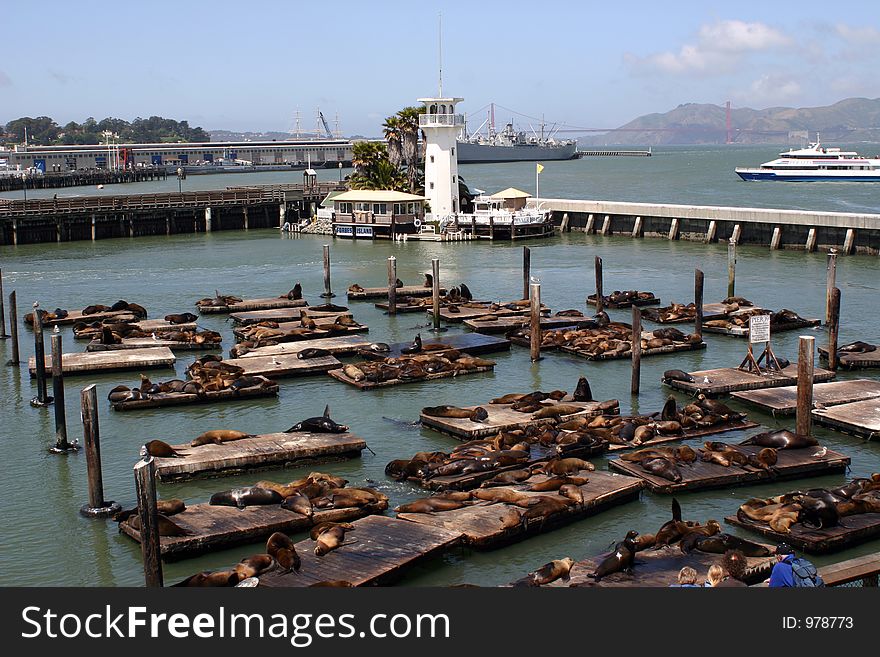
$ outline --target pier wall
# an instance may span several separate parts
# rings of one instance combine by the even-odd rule
[[[774,209],[664,204],[558,199],[541,199],[540,208],[552,211],[554,225],[566,232],[574,230],[593,234],[676,239],[702,242],[726,241],[733,238],[739,244],[760,245],[775,249],[796,249],[812,251],[834,247],[843,253],[880,254],[880,214],[824,212]]]

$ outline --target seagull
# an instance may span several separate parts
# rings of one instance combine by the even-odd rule
[[[277,357],[273,356],[272,361],[273,364],[275,365],[279,365],[283,364],[278,360]]]
[[[157,341],[158,341],[159,338],[157,336],[155,332],[154,332],[151,334],[152,340]]]
[[[812,456],[818,458],[824,457],[827,453],[828,452],[827,447],[823,446],[820,450],[816,451]]]
[[[709,378],[708,376],[704,376],[703,383],[706,384],[711,384],[712,382]]]

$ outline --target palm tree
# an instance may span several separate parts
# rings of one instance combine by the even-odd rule
[[[385,144],[380,142],[362,141],[358,141],[353,143],[352,150],[353,157],[352,162],[355,169],[355,174],[361,174],[375,166],[376,163],[382,159],[387,157],[387,153]]]
[[[407,180],[410,193],[416,190],[420,162],[419,139],[419,116],[427,111],[425,107],[410,107],[404,108],[397,113],[397,117],[400,126],[403,160],[407,167]]]
[[[383,124],[384,134],[387,144],[388,159],[393,166],[400,167],[404,159],[402,142],[403,134],[403,123],[398,116],[389,116]]]

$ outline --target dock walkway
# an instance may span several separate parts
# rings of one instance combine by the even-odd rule
[[[736,368],[723,368],[688,372],[696,380],[692,383],[683,381],[669,381],[668,385],[676,389],[694,395],[703,394],[710,398],[733,392],[796,385],[797,381],[797,364],[793,363],[779,372],[765,373],[760,375]],[[835,372],[815,367],[814,372],[814,383],[821,383],[829,381],[835,378]]]
[[[120,351],[80,352],[62,354],[62,372],[66,375],[77,375],[100,371],[139,370],[161,368],[173,368],[176,358],[168,347],[153,347],[155,348],[132,349]],[[31,377],[36,377],[36,360],[33,356],[28,359],[28,366]],[[47,355],[45,359],[47,376],[51,376],[52,365],[51,356]]]
[[[880,397],[866,400],[837,405],[830,408],[812,410],[812,419],[819,424],[840,431],[869,439],[880,438]]]
[[[825,407],[832,406],[870,399],[880,398],[880,382],[867,379],[850,380],[816,384],[813,388],[813,401],[814,407]],[[736,392],[731,395],[735,399],[758,407],[767,412],[777,415],[791,415],[796,412],[797,404],[797,386],[784,386],[752,391]]]
[[[233,303],[228,305],[209,305],[197,306],[199,313],[204,314],[212,314],[233,313],[249,311],[302,307],[307,305],[307,301],[300,299],[289,299],[285,296],[283,297],[272,297],[266,298],[244,299],[240,302]]]
[[[880,513],[868,513],[848,516],[842,519],[842,525],[820,529],[811,528],[799,523],[792,524],[788,533],[775,532],[768,525],[748,520],[741,520],[735,515],[724,518],[726,523],[772,538],[776,543],[785,542],[798,549],[814,554],[825,554],[849,548],[880,536]]]

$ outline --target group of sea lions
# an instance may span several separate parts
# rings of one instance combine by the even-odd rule
[[[465,373],[484,368],[494,367],[494,361],[473,356],[452,349],[445,351],[442,355],[426,353],[405,354],[399,357],[383,357],[380,352],[375,355],[375,359],[344,365],[342,371],[347,378],[355,382],[364,382],[379,383],[394,380],[409,381],[423,379],[430,375],[451,372],[456,374]],[[362,350],[361,355],[365,355]]]
[[[470,300],[463,300],[459,303],[451,303],[447,304],[447,312],[454,314],[459,313],[461,308],[483,310],[485,314],[473,318],[472,321],[495,321],[500,317],[508,315],[512,313],[524,313],[528,311],[531,302],[527,299],[521,299],[508,302],[482,302]],[[542,304],[541,308],[542,312],[546,311],[547,307]]]
[[[299,573],[301,569],[301,558],[297,553],[293,541],[285,534],[281,532],[275,532],[267,540],[265,553],[252,555],[241,560],[233,569],[214,571],[203,571],[189,577],[174,586],[187,587],[218,587],[233,586],[249,578],[253,578],[270,571],[289,572]]]
[[[65,319],[69,315],[68,311],[57,307],[55,310],[51,312],[41,309],[36,310],[41,320],[42,325],[52,321]],[[26,324],[30,325],[34,325],[34,313],[30,312],[25,314],[23,318]]]
[[[542,333],[541,348],[555,348],[566,347],[594,357],[602,356],[608,358],[621,357],[631,352],[632,328],[629,324],[614,322],[594,327],[588,327],[579,321],[580,328],[548,330]],[[644,350],[654,349],[674,344],[692,344],[700,342],[701,338],[695,334],[686,334],[679,330],[671,327],[656,329],[649,334],[643,334],[640,347]]]
[[[195,302],[195,305],[200,308],[203,307],[216,307],[229,306],[243,301],[243,298],[233,295],[222,295],[215,291],[215,296],[203,298]]]
[[[780,330],[781,327],[796,324],[801,325],[807,321],[792,310],[784,309],[777,312],[758,308],[754,308],[738,313],[726,319],[715,319],[704,322],[704,326],[723,329],[740,328],[748,328],[750,318],[754,316],[763,315],[770,315],[770,326],[771,330]]]
[[[186,506],[182,499],[157,500],[157,506],[158,532],[160,537],[175,537],[191,535],[190,531],[171,519],[171,517],[185,510]],[[122,510],[111,518],[119,524],[126,523],[134,530],[140,531],[141,525],[137,506],[131,509]]]
[[[109,312],[123,312],[130,313],[134,318],[145,319],[147,316],[147,311],[143,306],[123,300],[120,300],[110,306],[101,304],[90,305],[84,308],[81,312],[82,315],[90,315]],[[50,312],[40,309],[37,310],[43,323],[50,321],[60,320],[69,316],[69,311],[57,307],[54,311]],[[24,322],[31,325],[34,323],[34,312],[24,314]]]
[[[608,306],[629,303],[636,301],[644,301],[655,300],[656,298],[653,292],[644,292],[636,290],[628,290],[624,291],[614,291],[609,295],[603,295],[603,304]],[[595,293],[588,296],[588,302],[596,303],[597,296]]]
[[[156,341],[170,341],[189,344],[202,345],[208,344],[215,345],[222,343],[222,337],[220,333],[209,330],[185,330],[163,329],[152,331],[144,331],[132,324],[117,324],[113,325],[102,325],[96,341],[103,345],[121,344],[124,338],[150,338]]]
[[[246,326],[236,332],[241,339],[237,348],[240,352],[244,348],[249,349],[293,341],[307,340],[342,335],[349,333],[354,329],[363,329],[364,327],[353,319],[350,315],[340,315],[331,323],[325,323],[317,324],[314,318],[304,309],[300,317],[300,326],[292,328],[281,328],[279,322],[268,320]]]
[[[865,513],[880,513],[880,473],[874,473],[868,478],[856,478],[837,488],[819,488],[802,491],[795,491],[768,498],[752,498],[741,505],[737,512],[739,521],[765,524],[778,533],[790,533],[792,525],[799,523],[812,530],[845,525],[840,518]]]
[[[650,308],[642,311],[643,317],[652,321],[663,323],[685,321],[694,321],[696,317],[696,307],[694,303],[683,304],[673,302],[669,306],[657,308]],[[732,296],[724,299],[720,302],[724,307],[723,312],[725,314],[731,313],[744,308],[749,308],[755,306],[752,302],[742,297],[736,296]]]

